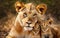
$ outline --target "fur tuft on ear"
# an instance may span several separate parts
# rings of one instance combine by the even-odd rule
[[[36,7],[40,14],[45,14],[45,13],[47,9],[47,5],[42,3],[42,4],[37,5],[37,7]]]
[[[21,2],[17,1],[15,4],[15,8],[18,13],[19,11],[23,6],[24,8],[24,4]]]

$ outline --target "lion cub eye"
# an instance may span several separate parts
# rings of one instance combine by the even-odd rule
[[[24,18],[27,17],[27,13],[24,13],[23,16]]]

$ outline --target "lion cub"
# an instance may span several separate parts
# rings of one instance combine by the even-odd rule
[[[45,16],[44,18],[44,13],[46,12],[47,6],[44,4],[40,4],[36,6],[32,3],[29,3],[25,4],[18,1],[15,3],[15,7],[18,14],[15,21],[14,25],[11,29],[11,30],[6,38],[40,38],[40,22],[38,21],[44,20]]]
[[[60,38],[60,26],[59,25],[54,23],[55,21],[54,22],[53,18],[49,17],[50,18],[43,20],[45,21],[41,21],[41,26],[40,24],[41,28],[40,26],[41,29],[40,32],[41,30],[40,35],[41,35],[40,38]]]

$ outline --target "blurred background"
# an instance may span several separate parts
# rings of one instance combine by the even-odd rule
[[[15,2],[18,1],[26,3],[28,3],[32,2],[37,5],[38,4],[43,3],[47,4],[48,10],[47,8],[46,15],[49,15],[53,17],[55,21],[55,22],[59,24],[60,22],[60,0],[0,0],[0,38],[5,38],[7,35],[9,31],[12,26],[10,25],[13,25],[14,21],[13,21],[15,18],[17,14],[14,7]]]

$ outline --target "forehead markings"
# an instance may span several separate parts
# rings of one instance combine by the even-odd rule
[[[25,7],[30,10],[30,9],[33,4],[31,3],[27,3],[29,4],[25,4]]]
[[[25,6],[28,12],[31,13],[31,10],[34,10],[35,7],[34,4],[30,3],[26,4],[25,5]]]
[[[37,15],[37,11],[35,7],[32,3],[29,3],[24,5],[26,7],[22,8],[22,11],[21,9],[20,14],[27,13],[29,17],[31,17],[36,13]],[[34,9],[31,9],[32,8]]]

